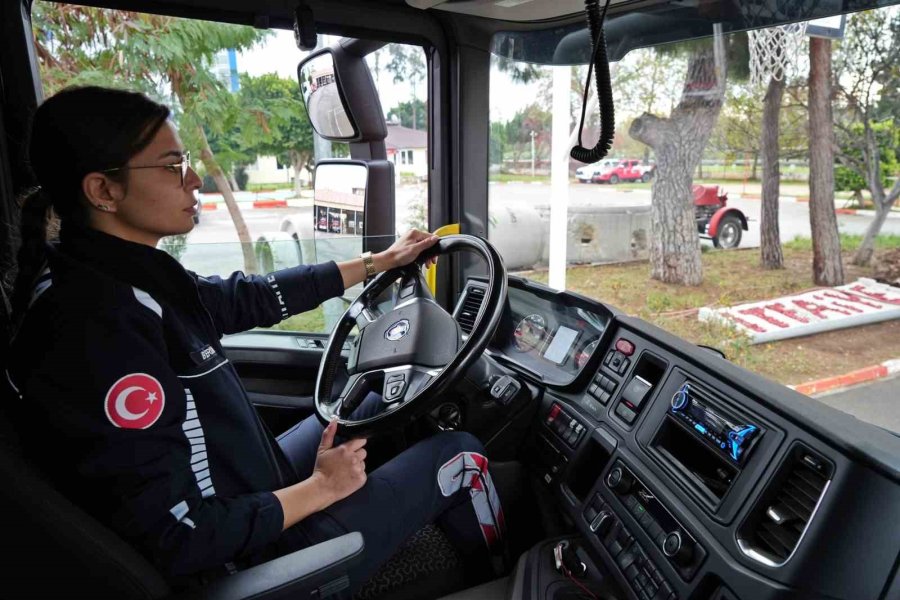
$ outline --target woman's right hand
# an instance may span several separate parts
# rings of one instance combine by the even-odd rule
[[[337,422],[333,421],[324,429],[318,451],[313,476],[319,479],[322,488],[328,499],[328,504],[336,502],[350,495],[362,487],[366,481],[365,463],[366,453],[365,447],[367,439],[353,439],[334,448],[334,440],[337,428]]]

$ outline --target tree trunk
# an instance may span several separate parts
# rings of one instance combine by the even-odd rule
[[[233,172],[228,174],[228,180],[231,188],[233,192],[237,192],[240,191],[236,178]]]
[[[844,284],[844,276],[834,203],[834,141],[831,90],[831,40],[812,37],[810,42],[809,105],[809,133],[810,173],[809,178],[810,196],[809,207],[813,252],[813,279],[816,285],[832,286]]]
[[[868,227],[863,240],[856,252],[852,261],[854,265],[863,266],[868,266],[870,263],[874,254],[874,246],[875,240],[883,225],[890,211],[890,206],[884,209],[882,205],[876,203],[876,214],[874,219]]]
[[[782,99],[785,86],[784,81],[771,76],[764,100],[762,120],[762,128],[759,154],[762,162],[761,227],[761,266],[767,269],[783,269],[783,256],[780,238],[779,213],[780,177],[779,154],[779,118]],[[756,165],[754,160],[754,171]]]
[[[259,269],[249,232],[224,173],[216,161],[203,128],[198,126],[197,131],[201,146],[201,152],[200,157],[207,171],[213,179],[219,192],[222,194],[236,230],[244,258],[245,273],[250,274],[258,273]]]
[[[687,75],[680,100],[669,118],[664,119],[645,113],[633,121],[628,134],[635,139],[653,148],[657,163],[657,175],[652,191],[650,261],[652,277],[664,282],[698,286],[702,281],[702,263],[691,190],[692,175],[698,164],[722,106],[724,94],[724,69],[717,70],[714,44],[695,49],[689,60]]]
[[[301,171],[304,167],[305,161],[300,153],[296,152],[291,152],[292,165],[294,170],[294,191],[295,197],[300,198],[302,189],[300,174]]]

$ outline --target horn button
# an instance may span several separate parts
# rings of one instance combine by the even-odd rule
[[[350,358],[347,371],[352,374],[406,364],[413,364],[428,367],[444,367],[456,354],[461,344],[461,332],[457,323],[447,312],[433,301],[421,298],[386,313],[362,329],[356,345],[357,351]]]

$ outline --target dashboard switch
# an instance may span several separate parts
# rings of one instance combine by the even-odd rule
[[[630,356],[634,354],[635,348],[634,344],[628,340],[623,338],[619,338],[615,343],[615,347],[617,351],[626,356]]]
[[[633,423],[637,416],[637,413],[629,408],[624,404],[620,402],[616,407],[615,412],[625,423],[629,424]]]

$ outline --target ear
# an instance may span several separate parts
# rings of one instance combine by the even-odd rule
[[[82,191],[87,200],[94,208],[107,212],[116,212],[118,203],[124,195],[124,190],[122,185],[111,179],[106,174],[96,172],[86,174],[82,181]]]

